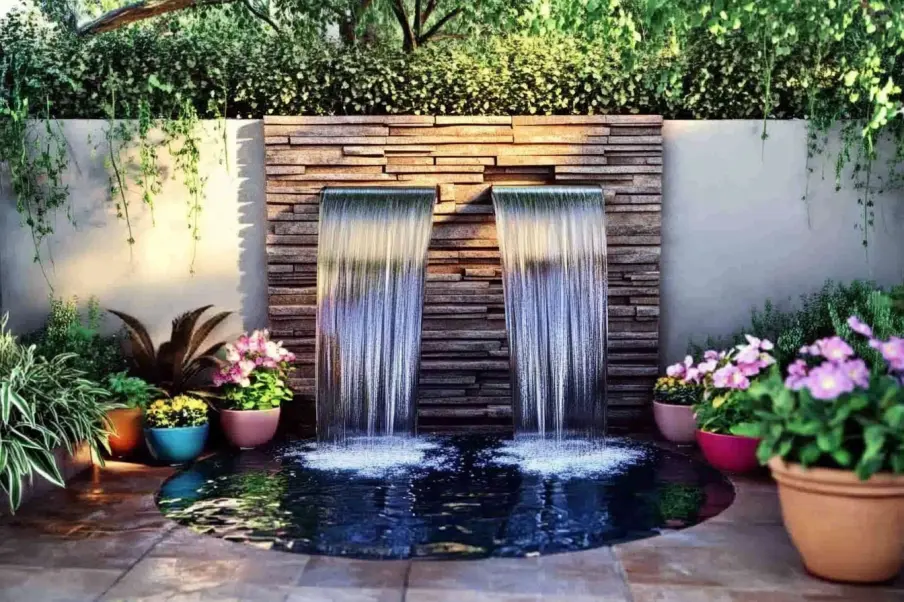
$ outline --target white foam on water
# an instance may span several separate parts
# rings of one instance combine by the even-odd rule
[[[556,477],[577,478],[594,474],[620,472],[643,460],[646,455],[645,449],[636,445],[629,446],[623,441],[610,439],[598,442],[580,439],[571,439],[560,441],[538,438],[517,437],[515,440],[504,443],[500,454],[493,459],[500,464],[516,465],[524,472]]]
[[[288,450],[283,453],[284,457],[302,460],[308,469],[332,472],[339,471],[352,472],[359,476],[372,477],[381,477],[404,471],[438,468],[445,462],[445,458],[441,453],[427,459],[427,452],[439,449],[441,446],[432,441],[418,438],[388,437],[366,438],[351,438],[345,444],[329,444],[319,443],[314,446],[307,446]]]

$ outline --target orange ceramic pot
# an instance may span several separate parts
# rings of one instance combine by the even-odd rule
[[[125,456],[134,452],[141,443],[143,436],[142,416],[143,412],[141,408],[124,408],[107,411],[107,416],[112,426],[113,431],[109,437],[109,445],[114,456]]]
[[[807,569],[815,575],[829,580],[862,583],[875,583],[891,579],[901,571],[904,554],[904,475],[880,473],[863,482],[851,471],[823,468],[804,469],[799,464],[785,463],[781,458],[773,458],[768,464],[778,484],[780,501],[785,526]]]
[[[280,409],[275,408],[268,410],[221,410],[221,423],[226,437],[234,446],[244,449],[254,448],[270,441],[275,434],[279,423]]]

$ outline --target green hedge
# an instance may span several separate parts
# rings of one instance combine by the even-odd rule
[[[380,47],[347,47],[307,43],[284,37],[254,35],[216,23],[194,25],[189,32],[172,23],[163,28],[135,27],[91,38],[80,38],[58,32],[21,16],[12,16],[0,25],[1,60],[16,67],[2,74],[6,93],[15,82],[25,85],[21,93],[34,101],[49,100],[53,116],[71,118],[105,117],[105,105],[115,90],[118,117],[137,106],[139,99],[149,100],[154,116],[169,117],[178,98],[189,98],[202,116],[218,116],[224,109],[230,117],[259,117],[265,114],[365,114],[378,113],[479,114],[658,113],[670,118],[759,118],[763,105],[761,49],[738,36],[721,45],[705,33],[688,45],[680,57],[635,53],[629,56],[599,44],[558,37],[501,37],[488,40],[461,40],[432,44],[412,54]],[[805,117],[807,102],[806,82],[813,68],[805,49],[779,61],[772,78],[773,118]],[[840,69],[825,63],[821,72],[824,95],[836,95]]]

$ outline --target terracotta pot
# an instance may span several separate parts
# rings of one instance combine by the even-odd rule
[[[676,443],[691,443],[695,442],[696,423],[692,407],[683,405],[668,404],[654,401],[653,406],[655,422],[661,434],[666,440]]]
[[[142,420],[143,412],[141,408],[126,408],[107,411],[107,416],[113,426],[113,431],[110,435],[109,440],[111,451],[114,456],[125,456],[134,452],[143,441],[143,429]]]
[[[889,580],[901,571],[904,558],[904,475],[878,474],[865,481],[860,481],[852,471],[823,468],[804,469],[798,464],[789,464],[777,457],[768,462],[773,476],[778,483],[781,507],[785,526],[807,569],[819,577],[837,581],[871,583]]]
[[[759,466],[755,451],[761,439],[732,435],[718,434],[697,430],[696,435],[698,444],[706,460],[714,467],[720,470],[739,473],[751,471]]]
[[[221,423],[227,439],[235,446],[244,449],[250,449],[269,442],[275,434],[279,423],[280,408],[275,408],[268,410],[221,410]]]

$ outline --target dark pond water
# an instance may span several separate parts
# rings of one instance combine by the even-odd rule
[[[584,457],[574,450],[552,460],[530,450],[519,457],[506,442],[490,438],[448,438],[416,450],[358,450],[351,454],[332,454],[302,442],[256,451],[221,454],[194,464],[165,483],[156,500],[165,515],[200,532],[222,538],[291,552],[373,559],[519,557],[581,550],[656,535],[665,530],[693,525],[720,512],[733,501],[733,487],[719,472],[688,456],[659,449],[653,445],[622,441],[613,443],[601,455]],[[348,468],[355,464],[378,466],[364,471]]]

